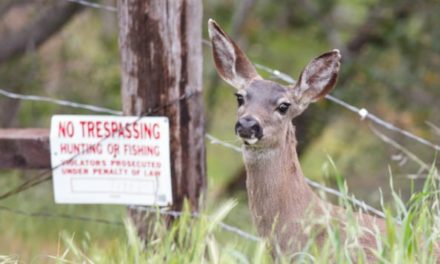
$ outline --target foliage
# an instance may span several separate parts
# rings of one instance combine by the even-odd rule
[[[52,260],[58,263],[216,263],[272,263],[270,248],[263,242],[250,241],[236,235],[223,231],[219,225],[237,204],[232,201],[227,201],[208,214],[204,212],[198,217],[194,218],[189,210],[185,210],[183,215],[174,221],[171,227],[167,226],[166,222],[159,212],[153,213],[156,220],[153,223],[152,234],[146,245],[138,239],[135,229],[129,220],[125,220],[125,235],[121,234],[117,238],[106,242],[105,247],[93,239],[93,234],[89,231],[76,231],[83,234],[79,236],[75,233],[64,231],[60,232],[58,249],[56,254],[41,255],[31,262],[46,262]],[[407,205],[399,198],[398,194],[393,191],[394,200],[386,209],[387,234],[374,233],[378,243],[378,248],[375,252],[376,257],[382,262],[389,263],[435,263],[435,244],[440,236],[440,228],[438,220],[440,216],[440,194],[437,189],[437,180],[432,177],[433,171],[425,184],[422,192],[412,195]],[[327,263],[330,259],[338,263],[351,263],[355,260],[359,263],[367,263],[364,253],[360,248],[357,236],[364,231],[353,218],[353,209],[346,197],[340,199],[339,203],[347,208],[348,227],[347,240],[343,243],[337,226],[330,222],[323,222],[329,238],[323,245],[317,245],[311,236],[308,245],[302,251],[289,256],[277,255],[281,263],[290,263],[291,259],[299,263]],[[21,261],[20,257],[0,256],[0,263],[17,263]],[[343,182],[340,190],[344,192]],[[398,218],[401,224],[396,224]]]

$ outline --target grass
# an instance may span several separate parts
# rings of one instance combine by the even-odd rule
[[[101,227],[96,230],[87,225],[82,229],[77,227],[72,229],[66,228],[57,234],[55,253],[37,254],[26,261],[19,255],[10,255],[0,252],[0,263],[115,263],[272,263],[271,252],[264,242],[251,241],[222,229],[219,225],[220,222],[245,209],[234,201],[227,200],[213,210],[204,212],[198,217],[192,217],[188,210],[168,228],[160,215],[155,213],[152,235],[146,244],[142,243],[136,235],[135,229],[129,220],[125,220],[125,225],[117,233],[112,233],[113,237],[100,234],[99,229],[109,230],[109,227]],[[390,181],[393,197],[393,201],[384,206],[383,210],[386,214],[388,232],[384,234],[375,233],[378,245],[375,255],[383,263],[435,263],[434,247],[440,233],[440,194],[437,180],[433,176],[434,168],[426,180],[421,192],[414,193],[405,205],[393,188],[393,182]],[[367,263],[365,256],[360,248],[357,236],[362,229],[352,216],[354,210],[346,198],[340,198],[339,203],[347,208],[348,229],[346,241],[342,241],[338,228],[330,220],[325,226],[329,239],[319,247],[311,238],[304,250],[291,256],[280,256],[280,263],[290,263],[293,259],[298,263],[327,263],[331,259],[338,263],[354,263],[353,255],[357,263]],[[346,193],[345,183],[341,179],[339,184],[341,192]],[[24,219],[27,221],[39,225],[30,219]],[[241,210],[234,210],[238,206]],[[395,223],[400,220],[400,225]]]
[[[237,203],[228,200],[214,212],[208,216],[204,214],[197,218],[192,217],[188,210],[168,228],[159,214],[156,215],[156,220],[153,224],[153,234],[146,245],[138,239],[135,229],[129,220],[125,220],[125,237],[121,240],[103,247],[94,245],[93,241],[88,235],[81,239],[76,238],[75,234],[64,232],[60,233],[59,246],[60,250],[54,255],[45,256],[46,262],[51,260],[57,263],[198,263],[202,262],[217,263],[258,263],[258,260],[266,259],[270,261],[263,243],[250,243],[244,240],[240,242],[238,238],[229,233],[230,237],[227,243],[220,243],[216,238],[221,235],[223,231],[219,229],[219,224]],[[243,253],[250,247],[255,248],[253,258]],[[0,263],[10,263],[6,261],[13,261],[12,256],[4,259],[0,259]]]

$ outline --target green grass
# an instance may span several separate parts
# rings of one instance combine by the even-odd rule
[[[206,210],[198,217],[191,217],[188,210],[168,228],[159,214],[154,214],[152,232],[147,244],[142,243],[137,237],[135,229],[128,219],[124,220],[125,225],[116,232],[105,234],[106,229],[109,233],[115,227],[103,226],[95,227],[91,224],[85,224],[75,227],[66,226],[58,230],[57,237],[51,240],[56,246],[56,250],[46,254],[40,252],[25,260],[19,255],[12,255],[0,251],[0,263],[149,263],[272,263],[271,253],[268,246],[263,242],[251,241],[221,228],[218,224],[227,218],[238,220],[230,215],[246,210],[235,201],[227,200],[212,210]],[[393,191],[393,200],[384,208],[388,232],[384,234],[375,234],[379,246],[375,253],[376,257],[383,263],[435,263],[434,247],[439,238],[440,227],[439,214],[440,203],[437,179],[432,177],[434,169],[427,179],[421,192],[413,194],[406,205],[394,191],[392,180],[390,184]],[[321,246],[316,245],[312,237],[304,250],[291,256],[280,256],[280,263],[289,263],[292,259],[299,263],[327,263],[331,259],[338,263],[352,263],[355,255],[357,263],[366,263],[365,256],[359,245],[358,236],[362,229],[352,216],[354,210],[346,199],[340,199],[339,203],[346,206],[348,223],[347,239],[343,242],[337,227],[330,221],[325,226],[329,239]],[[40,235],[54,232],[46,222],[46,230],[41,231],[31,230]],[[33,226],[38,226],[39,219],[23,219]],[[345,193],[345,183],[341,180],[339,184],[341,191]],[[395,219],[400,219],[401,225],[397,225]],[[56,222],[62,220],[43,220]],[[321,218],[316,221],[326,221]]]

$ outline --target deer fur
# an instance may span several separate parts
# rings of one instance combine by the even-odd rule
[[[310,238],[315,238],[319,246],[327,240],[326,226],[331,222],[340,228],[342,244],[347,237],[346,224],[348,220],[345,209],[331,204],[317,196],[307,184],[298,159],[295,130],[291,120],[300,114],[313,102],[327,94],[335,85],[339,70],[341,56],[338,50],[327,52],[311,61],[302,72],[296,84],[289,86],[284,86],[260,77],[246,56],[223,30],[213,20],[209,20],[209,33],[213,49],[213,55],[218,73],[223,79],[237,90],[237,98],[239,103],[236,133],[243,141],[243,156],[247,174],[246,184],[252,218],[260,235],[270,240],[274,249],[278,249],[284,254],[291,254],[303,249]],[[361,213],[354,213],[353,217],[362,228],[357,240],[369,261],[375,261],[376,257],[373,252],[377,249],[376,233],[385,234],[386,230],[384,220]]]

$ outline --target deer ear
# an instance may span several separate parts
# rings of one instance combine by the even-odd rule
[[[336,83],[339,71],[341,55],[339,50],[336,49],[329,52],[325,53],[314,59],[305,67],[293,89],[294,95],[298,102],[306,107],[310,103],[315,101],[326,95],[332,90]]]
[[[227,83],[238,89],[242,88],[252,80],[260,77],[251,63],[246,56],[232,40],[219,26],[213,19],[209,19],[208,24],[209,35],[212,45],[213,56],[218,73]]]

